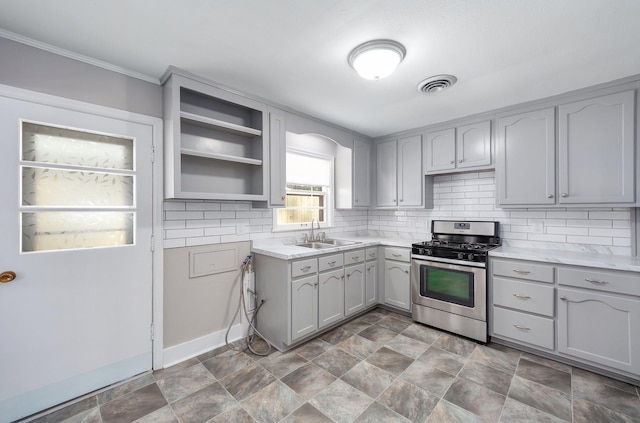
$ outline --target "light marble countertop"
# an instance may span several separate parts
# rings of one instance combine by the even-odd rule
[[[590,267],[614,270],[618,270],[640,272],[640,259],[633,257],[621,256],[582,252],[521,248],[502,246],[488,252],[491,257],[496,257],[537,261],[555,264],[561,264]]]
[[[412,243],[425,241],[425,235],[421,234],[419,239],[414,238],[411,234],[403,234],[367,231],[365,232],[360,232],[340,234],[330,234],[327,238],[356,242],[356,244],[318,249],[307,248],[294,245],[303,242],[299,239],[293,238],[278,238],[262,240],[256,240],[252,242],[251,252],[254,254],[260,254],[280,259],[288,260],[292,259],[303,258],[368,247],[383,246],[410,248]]]

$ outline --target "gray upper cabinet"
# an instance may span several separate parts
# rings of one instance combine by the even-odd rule
[[[427,133],[425,137],[424,170],[426,174],[446,173],[458,169],[462,171],[477,168],[491,167],[491,121],[482,121],[439,131]]]
[[[267,200],[267,182],[265,161],[268,148],[268,121],[266,105],[231,92],[221,89],[204,79],[171,67],[163,79],[163,90],[165,141],[165,198],[263,201]]]
[[[634,168],[635,147],[634,136],[634,91],[629,91],[562,105],[558,107],[559,130],[559,196],[558,203],[563,204],[588,203],[632,203],[635,199]]]
[[[500,205],[539,204],[555,204],[555,116],[553,107],[547,109],[506,117],[498,120],[496,152],[497,164],[497,179],[498,201]]]
[[[634,91],[627,91],[571,103],[536,111],[505,117],[498,119],[496,154],[497,160],[497,192],[498,204],[502,206],[555,206],[602,204],[635,204],[635,188]],[[556,112],[558,121],[556,129]]]
[[[426,173],[432,173],[455,169],[456,165],[456,156],[455,158],[456,149],[455,128],[445,130],[426,134],[425,139],[425,151],[424,160]]]
[[[269,120],[270,124],[269,131],[270,136],[269,161],[269,177],[270,185],[269,206],[284,206],[286,198],[286,135],[285,114],[278,111],[269,109]]]
[[[371,153],[372,147],[370,143],[355,138],[353,153],[353,173],[354,183],[353,196],[354,198],[353,203],[354,207],[367,207],[371,206],[371,172],[372,158]]]
[[[491,138],[490,121],[481,122],[462,126],[456,128],[456,157],[457,161],[456,166],[461,169],[491,165]]]
[[[422,135],[416,135],[380,143],[376,146],[377,158],[377,171],[376,175],[377,189],[377,205],[381,207],[408,207],[421,206],[423,202],[422,146]]]
[[[380,143],[376,147],[376,156],[377,170],[376,175],[377,205],[383,207],[388,206],[397,207],[397,140]]]
[[[423,177],[422,170],[422,136],[418,135],[409,137],[398,139],[398,206],[402,207],[422,205],[422,181]]]

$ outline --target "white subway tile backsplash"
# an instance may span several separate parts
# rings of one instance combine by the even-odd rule
[[[186,210],[209,210],[207,211],[215,210],[219,210],[222,208],[221,207],[220,203],[205,202],[199,203],[193,203],[191,202],[186,204]]]
[[[203,219],[204,215],[202,211],[165,211],[165,220],[178,220]]]
[[[363,230],[409,233],[428,239],[431,219],[496,220],[501,222],[501,236],[505,244],[525,248],[568,249],[578,251],[594,251],[608,254],[631,255],[632,224],[631,208],[619,208],[501,209],[496,206],[495,171],[485,171],[434,176],[434,208],[429,210],[423,209],[404,209],[336,210],[334,228],[322,228],[329,235]],[[174,248],[194,245],[299,236],[308,229],[295,232],[272,232],[273,209],[253,209],[249,202],[165,201],[164,206],[164,248]]]

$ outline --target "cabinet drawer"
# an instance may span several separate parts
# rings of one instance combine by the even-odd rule
[[[524,261],[517,261],[495,259],[491,260],[492,272],[493,275],[505,276],[522,279],[553,283],[554,281],[554,267],[550,265],[533,263]]]
[[[327,270],[339,268],[343,266],[343,254],[336,254],[334,255],[326,256],[318,258],[318,267],[320,272]]]
[[[564,285],[598,290],[610,292],[640,296],[640,274],[629,272],[619,272],[607,271],[584,268],[568,268],[560,267],[558,270],[558,281],[560,285]]]
[[[554,317],[554,287],[551,285],[545,285],[514,280],[497,277],[493,277],[493,304],[523,311]]]
[[[363,262],[365,259],[365,250],[357,250],[353,251],[349,251],[344,253],[344,261],[345,265],[349,265],[351,264]]]
[[[318,262],[316,258],[311,259],[296,261],[292,263],[291,272],[292,277],[294,278],[299,276],[312,274],[317,272],[318,268]]]
[[[541,317],[519,312],[504,309],[497,307],[493,307],[493,314],[494,318],[493,325],[493,331],[495,336],[503,336],[533,345],[553,350],[554,348],[554,323],[553,319]]]
[[[373,260],[377,258],[377,254],[378,250],[377,248],[367,248],[366,251],[366,260]]]
[[[410,249],[395,248],[391,248],[387,247],[385,250],[385,258],[387,259],[408,262],[410,262]]]

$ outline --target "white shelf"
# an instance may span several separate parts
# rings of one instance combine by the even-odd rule
[[[179,116],[183,119],[201,126],[212,127],[227,131],[244,135],[249,135],[258,137],[262,135],[262,131],[257,129],[252,128],[212,118],[202,116],[192,113],[181,111]]]
[[[214,153],[204,152],[191,149],[183,148],[180,150],[181,154],[199,157],[240,163],[252,165],[261,166],[262,164],[262,160],[255,159],[244,157],[230,155],[218,153]]]

